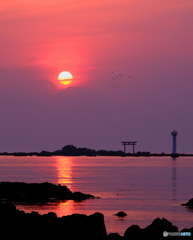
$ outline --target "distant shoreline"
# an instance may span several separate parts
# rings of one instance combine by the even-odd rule
[[[123,151],[117,150],[119,151],[100,150],[96,150],[84,148],[77,148],[72,145],[68,145],[64,147],[63,146],[62,150],[57,150],[52,152],[48,151],[34,152],[11,152],[13,153],[5,152],[0,152],[0,156],[47,156],[45,157],[52,156],[86,156],[95,157],[99,156],[122,157],[170,157],[174,158],[183,157],[193,157],[193,153],[185,154],[187,153],[179,153],[175,154],[169,153],[157,153],[143,152],[139,151],[135,153],[124,153]]]

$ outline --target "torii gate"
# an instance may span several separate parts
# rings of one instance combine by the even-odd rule
[[[134,147],[137,143],[137,141],[124,141],[123,140],[122,145],[124,145],[124,153],[126,153],[126,145],[132,145],[133,147],[133,154],[135,154],[135,150]]]

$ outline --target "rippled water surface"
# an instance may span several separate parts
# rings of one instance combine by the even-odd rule
[[[193,157],[182,157],[175,160],[168,157],[90,157],[26,157],[0,156],[0,181],[35,182],[48,182],[67,185],[71,191],[79,191],[92,194],[101,198],[99,199],[92,199],[80,202],[68,201],[56,204],[52,204],[41,206],[24,206],[18,205],[18,208],[27,211],[25,212],[37,211],[43,214],[51,211],[55,212],[59,216],[68,215],[74,213],[91,214],[97,211],[103,213],[105,217],[105,222],[108,232],[117,232],[122,235],[129,225],[136,224],[143,228],[150,224],[156,217],[166,218],[181,229],[186,227],[188,228],[193,227],[193,211],[185,207],[179,205],[186,202],[193,197]],[[124,211],[128,214],[123,220],[113,215],[119,211]]]

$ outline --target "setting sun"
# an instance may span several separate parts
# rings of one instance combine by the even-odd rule
[[[68,84],[72,83],[72,81],[73,77],[71,73],[67,71],[65,71],[61,72],[58,76],[58,79],[61,84],[66,85],[70,85]]]

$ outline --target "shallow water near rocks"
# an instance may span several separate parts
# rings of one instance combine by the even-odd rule
[[[107,232],[117,232],[122,235],[127,228],[133,224],[137,224],[142,228],[147,226],[156,218],[166,218],[180,229],[193,227],[193,210],[180,205],[186,202],[193,197],[193,189],[192,185],[193,179],[193,157],[181,157],[175,160],[169,157],[69,157],[58,156],[52,157],[28,157],[0,156],[0,181],[26,182],[31,183],[50,182],[56,184],[64,184],[72,191],[79,191],[100,197],[100,199],[90,199],[80,202],[76,202],[71,200],[63,202],[29,206],[17,205],[17,208],[26,212],[37,211],[42,215],[51,211],[56,213],[58,217],[75,213],[85,214],[89,215],[95,212],[100,212],[104,214]],[[119,211],[123,211],[127,213],[127,217],[121,218],[113,215]]]

